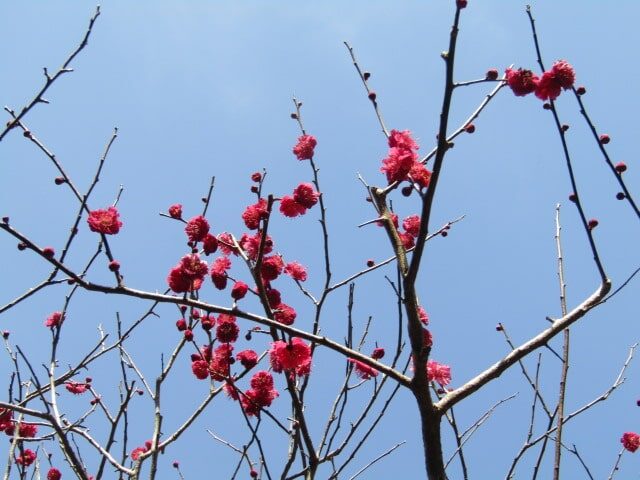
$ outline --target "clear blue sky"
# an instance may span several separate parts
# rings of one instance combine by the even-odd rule
[[[123,184],[120,208],[125,228],[111,241],[130,287],[164,291],[167,272],[185,252],[182,228],[157,214],[173,203],[183,203],[187,218],[198,213],[211,176],[217,177],[209,218],[214,232],[244,232],[240,213],[252,201],[249,174],[267,167],[267,190],[281,196],[311,176],[308,165],[297,162],[290,151],[299,133],[290,116],[293,94],[303,101],[304,126],[319,139],[316,156],[328,211],[335,281],[361,269],[368,258],[384,259],[391,254],[382,229],[355,227],[375,216],[355,173],[360,172],[372,185],[385,183],[379,168],[387,146],[342,41],[349,40],[372,82],[388,127],[413,130],[424,152],[433,147],[443,84],[443,63],[438,54],[446,49],[455,1],[423,2],[226,2],[112,1],[105,1],[89,44],[73,64],[75,72],[62,78],[46,95],[52,104],[35,107],[24,122],[53,150],[80,187],[86,188],[114,125],[120,133],[91,202],[93,209],[110,204]],[[456,387],[498,359],[508,350],[494,326],[502,321],[517,344],[546,326],[545,317],[559,315],[554,236],[554,207],[561,202],[569,308],[596,289],[598,278],[574,209],[566,200],[570,187],[551,117],[534,97],[517,98],[504,90],[476,122],[476,134],[461,136],[448,156],[433,213],[433,227],[465,214],[447,238],[430,243],[419,283],[435,339],[433,358],[451,365]],[[578,84],[587,86],[585,101],[598,128],[611,135],[610,155],[629,164],[627,184],[640,196],[640,176],[635,154],[640,73],[637,60],[639,6],[634,1],[606,2],[532,2],[546,64],[562,58],[575,65]],[[0,104],[19,109],[42,85],[42,66],[55,70],[79,41],[96,6],[86,2],[0,2],[1,45]],[[55,170],[16,130],[0,144],[0,213],[39,243],[60,248],[77,209],[68,190],[54,185]],[[588,215],[601,221],[595,235],[615,287],[640,264],[640,225],[627,205],[614,199],[617,190],[582,122],[572,96],[562,95],[557,103],[563,122],[570,124],[569,140]],[[632,343],[638,341],[638,279],[613,300],[592,313],[574,329],[567,410],[571,411],[596,397],[612,384]],[[462,16],[456,79],[478,79],[490,67],[538,67],[523,3],[471,0]],[[502,478],[525,437],[532,393],[515,368],[458,407],[456,414],[462,430],[500,399],[519,391],[517,398],[498,410],[470,441],[465,451],[472,478]],[[567,445],[575,444],[597,479],[609,474],[623,431],[640,429],[636,400],[640,395],[640,369],[630,366],[627,382],[609,399],[566,427]],[[162,478],[172,478],[171,461],[180,459],[186,478],[194,478],[206,468],[222,478],[230,476],[233,454],[206,434],[207,428],[239,445],[249,437],[233,404],[219,398],[178,446],[161,458]],[[398,442],[408,442],[362,478],[422,477],[423,463],[414,401],[402,392],[370,442],[351,465],[350,474]],[[147,310],[148,304],[87,293],[72,304],[60,360],[62,369],[97,339],[97,324],[113,335],[116,311],[128,325]],[[41,325],[47,315],[61,307],[67,286],[49,290],[0,316],[0,325],[30,356],[36,369],[46,360],[49,332]],[[395,278],[392,267],[369,276],[357,285],[354,318],[358,333],[370,315],[374,319],[365,352],[377,342],[390,348],[396,322],[394,295],[383,275]],[[309,289],[318,293],[323,273],[317,211],[296,220],[277,217],[272,228],[278,251],[309,266]],[[161,352],[167,354],[178,339],[175,308],[162,307],[129,346],[150,379],[158,372]],[[0,235],[0,260],[4,266],[2,305],[45,277],[48,270],[37,257],[15,250],[15,240]],[[315,382],[308,411],[318,424],[325,418],[345,365],[322,351],[314,361]],[[165,397],[169,425],[174,425],[207,389],[191,375],[187,357]],[[347,289],[331,296],[325,314],[323,331],[340,339],[345,335]],[[451,117],[456,128],[488,91],[486,84],[457,91]],[[150,437],[153,421],[144,396],[132,406],[132,448]],[[89,372],[107,399],[115,400],[114,357]],[[546,350],[542,362],[543,388],[553,405],[559,377],[558,361]],[[297,326],[308,329],[312,310],[301,294],[281,280],[283,292],[299,312]],[[79,269],[94,250],[95,237],[83,230],[70,263]],[[394,206],[402,217],[419,211],[414,199],[395,198]],[[637,456],[627,456],[619,478],[629,478],[640,470]],[[565,455],[566,478],[579,478],[582,473],[574,456]],[[206,286],[205,299],[229,306],[228,296]],[[87,398],[60,397],[70,411],[86,408]],[[367,397],[369,384],[355,392],[352,415]],[[275,435],[269,448],[277,460],[285,447]],[[287,404],[284,391],[273,410],[284,418]],[[531,461],[525,461],[516,478],[530,478]],[[100,264],[91,278],[110,281]],[[0,373],[6,379],[11,366],[5,356]],[[550,478],[550,465],[546,462],[540,478]],[[259,340],[237,346],[260,348]],[[237,265],[233,274],[248,278]],[[450,478],[460,478],[456,463]]]

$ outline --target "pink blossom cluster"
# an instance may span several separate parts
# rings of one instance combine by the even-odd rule
[[[433,360],[429,360],[427,363],[427,377],[429,381],[434,381],[438,383],[443,387],[447,385],[451,382],[451,377],[450,366],[439,363]]]
[[[99,233],[112,235],[118,233],[123,224],[119,219],[119,213],[115,207],[109,207],[106,209],[102,209],[90,211],[87,222],[91,231]]]
[[[317,144],[317,141],[315,137],[311,135],[303,135],[298,138],[298,142],[293,148],[293,152],[298,160],[308,160],[312,159],[314,154],[314,150]]]
[[[242,407],[246,414],[250,416],[257,416],[262,408],[269,407],[275,398],[279,395],[277,391],[274,387],[274,381],[272,375],[267,371],[259,371],[254,374],[250,382],[251,388],[243,393],[239,399]]]
[[[383,164],[380,170],[386,175],[388,183],[401,182],[408,179],[420,188],[426,188],[429,184],[431,173],[420,161],[417,152],[419,146],[413,139],[409,130],[404,131],[392,130],[388,138],[389,150],[387,156],[383,160]]]
[[[284,371],[292,376],[304,376],[309,375],[311,368],[311,347],[300,338],[294,337],[288,342],[280,340],[272,343],[270,351],[270,361],[273,371],[280,373]]]
[[[361,361],[354,359],[350,358],[346,360],[354,365],[354,370],[357,376],[364,380],[368,380],[378,375],[378,371],[374,368],[366,364]],[[376,347],[373,351],[371,357],[376,360],[382,358],[385,354],[384,348]]]
[[[563,60],[556,61],[550,70],[545,71],[540,78],[530,70],[520,68],[516,70],[508,67],[505,72],[505,76],[506,82],[516,96],[523,96],[533,93],[541,100],[555,100],[560,94],[562,90],[571,89],[575,82],[575,73],[573,67],[567,62]]]
[[[312,184],[308,183],[300,183],[294,190],[292,195],[285,195],[280,202],[280,210],[282,214],[288,217],[295,217],[299,215],[304,215],[308,209],[312,208],[318,201],[320,195],[314,188]]]
[[[634,452],[640,448],[640,437],[637,433],[631,432],[627,432],[623,434],[620,440],[624,448],[630,452]]]
[[[131,452],[130,456],[133,461],[138,461],[141,455],[145,453],[150,450],[152,446],[152,442],[150,440],[146,440],[144,446],[138,447],[137,447]]]

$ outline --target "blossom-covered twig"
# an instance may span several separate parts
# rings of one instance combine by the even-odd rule
[[[589,220],[587,219],[578,190],[577,180],[574,172],[572,160],[566,140],[566,131],[561,122],[553,99],[549,97],[549,109],[552,113],[557,131],[560,137],[563,152],[568,173],[572,189],[572,194],[571,198],[577,209],[584,230],[587,236],[589,245],[593,255],[593,259],[603,282],[608,281],[607,276],[598,251],[593,234],[593,230],[598,223],[595,219]],[[544,65],[541,54],[535,24],[530,5],[527,5],[526,12],[530,22],[538,63],[544,72]]]

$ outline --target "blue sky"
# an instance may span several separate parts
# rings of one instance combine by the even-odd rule
[[[374,217],[356,172],[373,184],[385,183],[379,168],[387,146],[342,41],[349,41],[370,78],[388,127],[413,130],[424,152],[432,147],[438,120],[444,72],[440,52],[446,49],[455,2],[233,2],[105,1],[89,44],[74,63],[74,72],[60,79],[47,95],[52,104],[37,106],[24,121],[58,157],[78,184],[85,189],[114,126],[120,131],[90,205],[95,209],[112,203],[121,184],[125,187],[119,205],[125,227],[111,242],[130,287],[164,291],[166,273],[186,251],[181,226],[157,215],[173,203],[183,203],[187,218],[198,213],[212,174],[217,181],[208,217],[214,231],[244,232],[240,213],[251,202],[249,174],[267,168],[266,190],[280,196],[311,176],[308,165],[296,161],[290,151],[299,133],[290,116],[293,95],[303,101],[304,126],[319,139],[316,156],[328,211],[335,281],[362,269],[367,259],[386,259],[391,253],[381,228],[355,226]],[[502,321],[517,344],[546,326],[545,317],[559,315],[554,236],[554,208],[561,202],[569,307],[574,306],[597,286],[598,279],[574,208],[566,200],[570,188],[551,118],[534,97],[518,98],[503,90],[476,122],[476,133],[459,137],[448,156],[433,212],[433,227],[466,214],[446,238],[429,243],[419,284],[421,298],[430,313],[435,340],[434,358],[452,366],[453,386],[460,385],[508,351],[494,324]],[[578,83],[587,87],[585,102],[599,130],[611,134],[610,155],[630,165],[625,177],[633,192],[640,184],[633,148],[637,125],[639,70],[636,59],[638,5],[622,0],[613,7],[605,2],[533,2],[543,54],[548,65],[561,57],[574,65]],[[42,66],[55,69],[80,40],[95,6],[87,2],[28,2],[0,3],[0,26],[7,40],[1,44],[0,104],[20,108],[42,84]],[[55,172],[40,153],[16,131],[0,143],[0,212],[38,243],[61,248],[76,208],[69,191],[53,184]],[[571,96],[562,94],[557,103],[562,120],[571,125],[569,140],[588,216],[600,219],[596,237],[615,288],[640,264],[638,222],[627,205],[614,199],[617,189],[596,150]],[[574,328],[568,402],[569,412],[596,397],[612,384],[632,344],[637,341],[637,280]],[[471,2],[462,15],[456,79],[480,78],[488,68],[512,65],[538,68],[523,4],[495,1]],[[456,415],[463,429],[497,401],[519,391],[518,397],[497,411],[469,443],[466,452],[472,478],[501,478],[524,439],[532,394],[516,368],[459,406]],[[609,474],[624,430],[640,430],[635,402],[640,388],[638,368],[632,363],[626,382],[611,398],[568,425],[565,439],[577,447],[597,479]],[[421,478],[423,466],[413,400],[403,392],[373,438],[352,464],[351,473],[398,442],[408,442],[369,471],[363,478],[387,478],[401,470],[408,478]],[[169,479],[171,460],[180,459],[187,479],[202,472],[202,456],[215,457],[215,470],[226,479],[235,456],[205,433],[207,428],[239,444],[248,438],[230,401],[217,399],[182,444],[161,458]],[[86,293],[72,303],[60,364],[72,362],[97,336],[97,324],[113,334],[116,311],[128,325],[148,309],[148,304]],[[0,325],[39,364],[47,360],[49,333],[41,324],[48,313],[60,309],[68,287],[58,286],[1,315]],[[394,336],[396,321],[394,295],[383,275],[395,278],[392,268],[371,274],[356,285],[355,326],[360,332],[369,315],[374,319],[365,350]],[[295,220],[277,217],[272,229],[278,252],[309,267],[309,288],[317,293],[323,280],[317,212]],[[178,338],[175,309],[165,307],[131,340],[130,349],[151,379]],[[47,275],[47,267],[31,254],[16,252],[14,239],[0,235],[0,258],[6,267],[0,304],[14,298]],[[320,352],[314,362],[311,414],[319,424],[325,417],[345,366],[330,353]],[[186,357],[165,398],[170,424],[207,390],[192,377]],[[347,289],[332,295],[325,311],[324,332],[340,340],[345,334]],[[451,118],[456,128],[489,91],[483,84],[456,91]],[[151,433],[149,405],[143,397],[133,406],[132,447],[145,441]],[[89,372],[107,398],[113,395],[118,378],[112,374],[115,357]],[[542,366],[543,386],[552,404],[559,376],[558,362],[545,350]],[[282,289],[299,312],[298,327],[309,328],[312,310],[301,294],[283,281]],[[95,249],[95,236],[83,230],[69,262],[79,269]],[[416,200],[397,197],[393,204],[401,217],[418,212]],[[621,479],[639,472],[637,457],[624,457]],[[575,458],[567,454],[563,465],[571,479],[581,471]],[[206,299],[228,306],[228,296],[207,287]],[[367,397],[369,384],[356,391],[352,415]],[[70,411],[86,407],[86,399],[63,397]],[[95,281],[110,281],[100,264],[91,275]],[[283,453],[277,435],[271,442],[275,460]],[[517,477],[528,478],[532,463],[526,459]],[[273,411],[286,417],[285,394]],[[4,379],[10,364],[1,362]],[[237,265],[235,275],[247,278]]]

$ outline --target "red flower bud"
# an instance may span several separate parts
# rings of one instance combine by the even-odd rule
[[[370,91],[372,92],[369,92],[368,97],[371,101],[375,102],[376,100],[377,95],[376,94],[374,91]]]
[[[231,293],[232,299],[233,297],[236,301],[237,300],[244,298],[248,290],[248,286],[245,282],[237,281],[232,288]]]
[[[385,352],[384,348],[380,347],[376,347],[373,351],[372,356],[372,358],[377,360],[383,358],[385,354]]]
[[[610,141],[610,136],[607,134],[601,134],[599,138],[600,143],[604,145],[609,143]]]
[[[616,164],[615,167],[616,172],[621,174],[627,170],[627,166],[626,165],[624,162],[620,162]]]
[[[499,74],[497,69],[493,68],[491,69],[489,69],[486,73],[486,79],[489,80],[495,80],[497,79]]]

